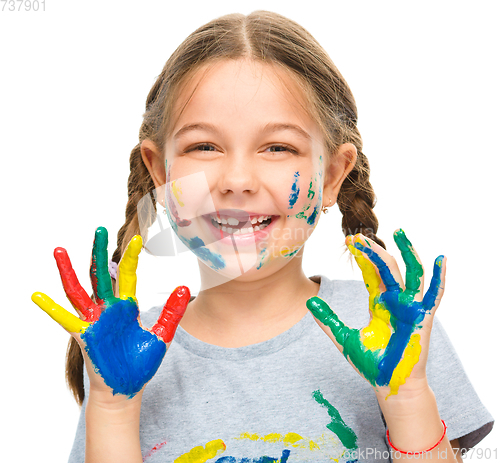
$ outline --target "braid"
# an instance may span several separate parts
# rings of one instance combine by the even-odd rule
[[[369,179],[370,168],[368,160],[361,150],[358,150],[357,160],[353,169],[343,183],[338,196],[338,206],[343,216],[342,221],[342,228],[345,236],[353,234],[361,233],[376,242],[385,249],[386,247],[383,241],[379,239],[376,235],[378,228],[378,221],[373,209],[376,203],[376,199],[374,191]]]
[[[140,200],[149,193],[150,194],[155,188],[153,181],[142,159],[141,154],[140,143],[133,148],[130,157],[130,172],[128,180],[128,200],[125,213],[125,222],[117,234],[117,247],[113,254],[112,260],[118,264],[124,251],[127,245],[134,235],[140,234],[137,206]],[[156,213],[156,206],[153,200],[154,209]]]

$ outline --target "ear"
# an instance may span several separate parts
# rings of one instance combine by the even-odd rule
[[[343,182],[347,177],[355,165],[357,156],[357,148],[351,143],[345,143],[339,147],[336,153],[332,155],[330,160],[325,167],[325,180],[323,194],[323,206],[328,207],[336,203],[339,192]]]
[[[144,163],[152,178],[156,188],[162,187],[166,182],[166,176],[165,163],[161,152],[153,141],[147,139],[141,142],[141,155]]]

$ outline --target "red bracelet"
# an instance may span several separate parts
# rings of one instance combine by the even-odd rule
[[[409,451],[404,451],[400,450],[394,446],[390,440],[389,435],[389,431],[388,428],[386,434],[389,445],[395,450],[401,453],[402,454],[409,455],[413,455],[422,454],[430,451],[437,447],[442,441],[445,437],[447,428],[445,423],[443,419],[441,421],[444,427],[443,434],[436,444],[429,448],[429,449],[422,451],[415,452]]]

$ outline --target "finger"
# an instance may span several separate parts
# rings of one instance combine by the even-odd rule
[[[372,307],[374,303],[375,297],[379,295],[383,289],[381,280],[373,264],[366,258],[362,252],[354,247],[353,235],[351,235],[346,238],[346,243],[350,252],[354,257],[362,273],[364,282],[369,294],[370,307]]]
[[[95,232],[95,234],[92,251],[92,260],[90,274],[94,295],[97,302],[101,305],[107,300],[114,297],[113,294],[111,279],[108,268],[108,254],[107,250],[108,242],[108,233],[106,228],[102,227],[98,227]]]
[[[87,293],[80,284],[72,266],[67,251],[63,248],[59,247],[54,250],[54,255],[66,295],[73,306],[84,319],[85,321],[92,322],[96,321],[99,317],[100,313],[100,307],[95,304],[90,298]]]
[[[339,345],[343,348],[347,339],[353,330],[344,324],[332,310],[326,302],[318,297],[316,296],[308,299],[306,302],[307,307],[315,318],[322,322],[325,326],[329,327]]]
[[[368,240],[363,235],[357,234],[353,240],[353,246],[358,250],[364,253],[369,260],[377,267],[380,277],[385,286],[386,290],[390,292],[400,292],[402,288],[402,279],[394,259],[385,250],[375,243]],[[386,261],[390,263],[390,267],[386,262]]]
[[[124,299],[131,298],[135,300],[137,277],[136,272],[138,263],[138,259],[142,246],[142,239],[140,235],[135,235],[129,243],[119,264],[118,268],[119,298]]]
[[[69,312],[54,302],[53,300],[43,293],[39,292],[34,292],[31,298],[34,303],[35,303],[66,330],[71,333],[83,333],[90,324],[82,320]]]
[[[400,251],[406,266],[406,276],[405,295],[413,300],[418,293],[421,298],[424,282],[424,271],[420,260],[411,243],[406,236],[403,230],[399,229],[394,234],[394,239]]]
[[[437,257],[434,264],[433,273],[429,288],[426,293],[423,299],[422,305],[427,312],[435,311],[439,305],[441,299],[444,292],[445,285],[446,263],[446,257],[442,256]]]
[[[190,290],[185,286],[178,286],[172,293],[168,299],[156,324],[152,327],[151,332],[155,334],[162,339],[167,344],[171,342],[173,338],[178,325],[184,314],[190,299]]]

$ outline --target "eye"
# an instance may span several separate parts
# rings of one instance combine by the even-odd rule
[[[212,145],[205,143],[204,144],[200,144],[193,147],[187,150],[187,152],[194,151],[215,151],[215,147]]]
[[[287,145],[283,145],[279,144],[281,145],[273,145],[266,149],[272,150],[269,152],[274,152],[278,153],[283,152],[283,153],[287,152],[291,152],[289,153],[296,155],[298,154],[297,150],[296,150],[291,147]]]

